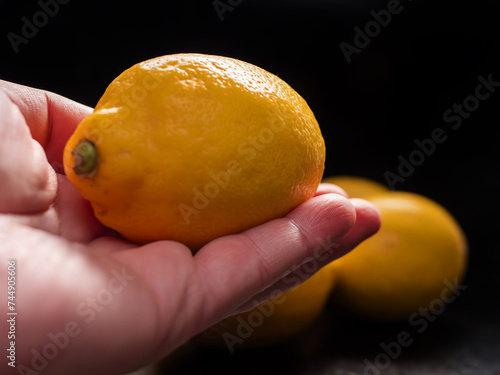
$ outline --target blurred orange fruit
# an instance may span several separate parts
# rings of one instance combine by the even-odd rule
[[[465,235],[457,222],[447,210],[437,203],[421,195],[407,192],[388,192],[370,196],[368,200],[377,207],[381,215],[382,223],[379,232],[359,245],[352,251],[333,263],[338,279],[337,287],[333,294],[338,302],[349,309],[371,318],[394,320],[407,319],[421,308],[426,308],[435,299],[446,301],[463,278],[467,262],[467,245]]]

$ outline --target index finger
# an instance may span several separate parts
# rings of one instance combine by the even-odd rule
[[[62,167],[62,155],[65,144],[77,126],[86,116],[92,112],[92,108],[76,102],[54,93],[9,82],[0,80],[0,89],[6,92],[12,102],[18,106],[22,113],[30,130],[32,137],[41,144],[45,151],[49,163],[56,167]]]

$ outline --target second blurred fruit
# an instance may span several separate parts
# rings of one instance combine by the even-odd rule
[[[459,224],[445,208],[430,199],[416,193],[390,191],[373,181],[358,177],[350,178],[343,177],[323,180],[338,184],[352,197],[365,198],[377,207],[381,215],[382,223],[379,232],[359,245],[352,251],[333,263],[338,281],[333,295],[336,301],[348,309],[366,317],[388,320],[398,320],[407,319],[421,308],[426,308],[437,299],[443,303],[450,301],[456,287],[463,277],[466,269],[467,259],[467,245],[465,236]]]

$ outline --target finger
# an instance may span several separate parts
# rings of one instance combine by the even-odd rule
[[[340,187],[336,185],[328,183],[320,183],[318,187],[317,191],[315,195],[316,196],[329,193],[332,193],[341,195],[348,198],[348,194]]]
[[[62,153],[64,146],[69,138],[83,118],[92,112],[91,108],[78,103],[51,92],[37,89],[0,80],[0,88],[4,90],[10,98],[12,102],[18,106],[31,132],[32,137],[41,144],[46,153],[49,162],[53,165],[57,172],[62,172]]]
[[[336,242],[327,241],[322,245],[296,269],[288,273],[274,284],[265,290],[259,293],[241,306],[235,313],[246,311],[252,308],[270,298],[278,295],[301,284],[322,268],[338,258],[346,254],[357,246],[357,245],[377,232],[380,227],[380,215],[377,209],[370,203],[361,199],[350,199],[356,211],[356,222],[349,232]]]
[[[328,242],[334,242],[346,234],[355,223],[355,211],[349,200],[337,194],[325,194],[306,201],[283,218],[274,220],[236,235],[223,237],[208,244],[197,253],[194,258],[204,284],[204,309],[211,311],[206,315],[217,316],[229,314],[255,294],[265,289],[283,277],[284,273],[292,270],[302,264],[305,259],[313,255],[314,251]]]
[[[36,229],[40,229],[50,233],[55,234],[73,242],[87,243],[102,236],[107,236],[118,237],[119,235],[113,230],[104,226],[97,220],[89,203],[84,199],[67,179],[66,176],[57,175],[58,190],[57,195],[48,209],[39,212],[27,214],[6,214],[0,215],[0,223],[7,222],[18,224]]]
[[[355,224],[348,233],[335,243],[334,247],[336,250],[338,257],[340,257],[346,254],[353,249],[360,243],[376,233],[379,229],[381,225],[381,217],[377,208],[371,203],[363,199],[357,198],[349,199],[355,208],[357,216]]]
[[[76,242],[86,243],[96,238],[103,236],[119,236],[116,232],[111,229],[106,227],[97,220],[94,214],[91,206],[87,200],[86,201],[66,177],[58,174],[58,194],[53,204],[52,208],[56,211],[59,224],[59,230],[58,234],[69,240]]]
[[[31,136],[25,120],[19,109],[0,88],[0,111],[2,115],[0,122],[0,213],[12,213],[23,214],[40,212],[46,210],[55,197],[57,186],[56,176],[53,170],[48,164],[44,152],[39,143],[33,140]]]

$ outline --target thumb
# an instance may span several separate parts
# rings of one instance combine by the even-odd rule
[[[57,181],[55,173],[48,163],[45,153],[41,145],[32,138],[29,128],[19,108],[12,102],[4,91],[0,89],[0,213],[9,213],[26,214],[44,211],[55,198],[57,187]]]

